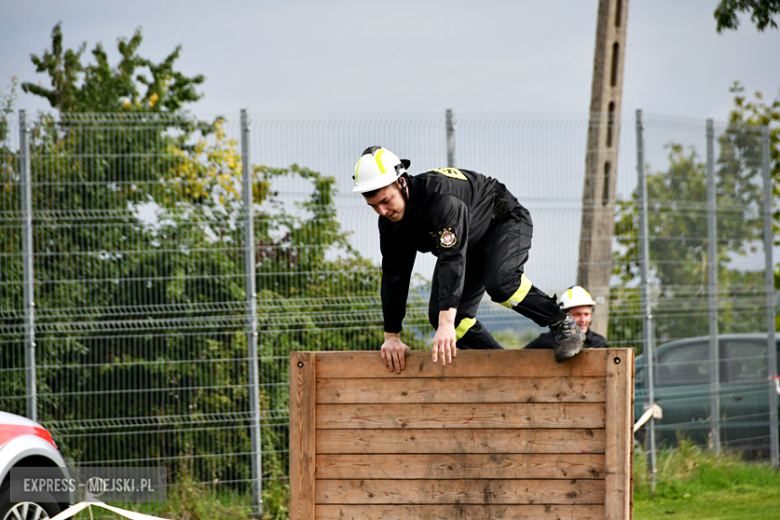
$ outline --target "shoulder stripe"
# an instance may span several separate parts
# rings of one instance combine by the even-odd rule
[[[448,177],[460,180],[468,181],[467,177],[459,170],[455,168],[441,168],[439,169],[434,169],[430,171],[439,173]]]

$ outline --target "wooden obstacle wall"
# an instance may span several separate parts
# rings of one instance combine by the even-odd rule
[[[390,373],[382,364],[379,352],[294,352],[291,356],[290,393],[290,520],[382,520],[529,519],[628,520],[631,516],[631,466],[634,358],[632,349],[586,349],[573,359],[557,365],[550,350],[484,351],[460,351],[451,365],[433,364],[430,352],[411,352],[401,374]]]

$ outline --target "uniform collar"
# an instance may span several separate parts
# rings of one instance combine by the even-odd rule
[[[416,220],[422,217],[423,208],[421,202],[423,198],[421,190],[424,189],[419,179],[416,177],[409,175],[408,185],[409,187],[409,195],[406,201],[407,206],[406,208],[404,217],[402,221],[407,220],[408,216]]]

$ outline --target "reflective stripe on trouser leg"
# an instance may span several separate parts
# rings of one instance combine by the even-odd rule
[[[496,349],[503,349],[490,332],[477,320],[474,323],[457,342],[457,346],[458,350],[473,350]]]
[[[532,286],[523,300],[515,305],[512,309],[517,312],[533,321],[538,325],[543,327],[548,326],[566,318],[567,314],[560,308],[555,299],[547,295],[535,286]]]
[[[461,339],[476,322],[476,318],[463,318],[458,326],[455,331],[456,333],[456,341]]]
[[[511,309],[523,301],[531,288],[533,284],[523,273],[521,276],[521,282],[519,287],[511,297],[507,301],[499,303],[506,307]]]

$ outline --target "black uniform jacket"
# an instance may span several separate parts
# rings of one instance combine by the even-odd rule
[[[417,251],[430,252],[438,257],[435,274],[438,278],[439,288],[438,300],[440,309],[457,308],[462,294],[467,252],[478,246],[495,215],[499,219],[519,204],[499,181],[472,171],[452,168],[444,168],[409,177],[409,196],[403,219],[396,223],[379,216],[380,243],[383,269],[381,291],[385,332],[401,332],[410,280]]]
[[[551,349],[555,347],[556,341],[554,334],[552,332],[548,332],[542,334],[523,348],[528,349]],[[583,344],[583,348],[606,348],[608,347],[606,339],[601,335],[596,333],[589,329],[586,333],[586,338]]]

